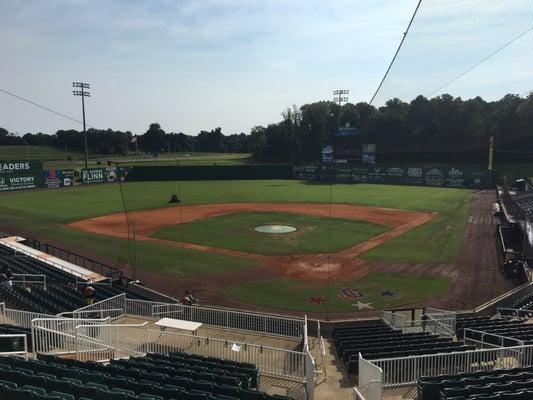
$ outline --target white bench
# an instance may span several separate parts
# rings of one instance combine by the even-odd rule
[[[155,323],[155,325],[160,326],[163,331],[167,328],[173,328],[175,329],[189,331],[196,335],[197,331],[203,324],[201,323],[182,320],[170,318],[162,318]]]

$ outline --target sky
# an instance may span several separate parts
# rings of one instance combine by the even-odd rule
[[[0,0],[0,87],[81,120],[80,98],[72,96],[72,81],[85,81],[91,84],[91,96],[86,103],[87,123],[94,127],[143,133],[151,122],[159,122],[165,131],[192,134],[220,127],[225,134],[248,132],[254,126],[278,122],[283,109],[321,100],[330,100],[334,89],[350,89],[350,102],[369,101],[396,49],[418,0],[155,0],[151,1],[129,0]],[[408,100],[419,94],[429,95],[442,84],[533,24],[531,0],[424,0],[398,59],[375,102],[378,106],[393,96]],[[464,98],[479,95],[491,100],[510,92],[520,93],[533,88],[532,65],[533,36],[527,34],[477,69],[444,90]],[[0,126],[20,134],[35,132],[53,133],[59,129],[80,129],[80,124],[43,111],[0,92]]]

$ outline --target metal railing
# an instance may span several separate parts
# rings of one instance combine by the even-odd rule
[[[86,319],[103,319],[110,318],[113,320],[119,318],[124,315],[124,311],[121,307],[116,309],[110,309],[90,310],[82,311],[64,312],[56,315],[61,318]]]
[[[498,308],[497,311],[497,315],[498,313],[501,318],[511,318],[528,319],[533,318],[533,310],[526,309],[504,308]]]
[[[383,371],[382,382],[383,387],[405,386],[415,384],[420,377],[447,374],[454,374],[484,370],[507,369],[533,365],[533,345],[505,347],[490,349],[485,349],[457,352],[413,356],[398,358],[386,358],[369,361]]]
[[[366,400],[364,396],[361,393],[357,387],[354,387],[353,390],[353,400]]]
[[[76,326],[80,325],[98,325],[107,324],[111,321],[109,318],[101,320],[60,318],[37,318],[32,320],[32,348],[35,353],[40,354],[76,354],[80,341],[89,340],[91,339],[77,334]]]
[[[0,334],[0,339],[7,338],[22,338],[23,348],[23,350],[18,350],[6,351],[0,352],[0,356],[12,356],[14,355],[23,356],[25,360],[28,360],[28,342],[27,335],[25,334]]]
[[[117,280],[122,278],[123,274],[121,270],[103,263],[58,247],[47,243],[41,243],[40,241],[32,239],[27,239],[27,245],[35,249],[39,250],[66,261],[111,278],[113,280]]]
[[[388,311],[381,311],[381,319],[388,325],[392,328],[395,329],[403,329],[408,326],[407,321],[407,317],[404,315],[399,313]]]
[[[55,318],[57,316],[40,313],[31,312],[19,310],[11,309],[5,307],[5,303],[0,303],[0,317],[1,323],[11,325],[18,326],[26,328],[31,328],[32,324],[31,321],[36,318]]]
[[[10,280],[14,283],[22,283],[25,288],[27,284],[42,284],[45,290],[46,288],[46,275],[42,274],[13,274],[13,279]]]
[[[181,304],[162,304],[153,306],[152,316],[159,318],[165,317],[183,320],[198,322],[209,325],[232,329],[263,333],[274,335],[302,338],[304,334],[304,318],[291,318],[269,314],[263,314],[200,306],[189,306]]]
[[[125,298],[125,306],[124,313],[130,315],[149,317],[153,317],[153,310],[155,306],[165,305],[166,303],[142,300],[131,299]]]
[[[18,252],[22,255],[39,261],[52,266],[63,271],[68,273],[71,275],[79,277],[86,280],[90,280],[90,276],[84,274],[77,270],[68,267],[60,263],[55,262],[49,258],[44,257],[38,254],[31,253],[31,252],[20,248],[20,247],[12,245],[9,241],[1,241],[1,244],[15,251],[14,256],[16,257]]]
[[[480,348],[484,348],[505,347],[520,346],[524,345],[524,341],[510,337],[500,335],[493,333],[482,331],[469,328],[464,328],[463,340],[467,345],[472,344]]]
[[[301,352],[221,339],[159,330],[148,329],[146,324],[132,325],[98,324],[100,325],[88,327],[81,325],[77,327],[79,333],[82,333],[84,337],[91,337],[99,340],[95,343],[103,344],[101,348],[88,344],[87,354],[91,348],[102,353],[112,349],[116,358],[118,352],[123,356],[128,356],[152,353],[167,354],[178,351],[230,360],[256,364],[261,373],[298,380],[302,383],[305,379],[305,353]],[[104,342],[108,347],[104,347]]]
[[[125,310],[126,306],[126,296],[124,292],[120,294],[103,300],[87,306],[82,307],[73,311],[73,315],[76,315],[76,313],[87,312],[94,312],[102,310],[114,310],[118,309]]]

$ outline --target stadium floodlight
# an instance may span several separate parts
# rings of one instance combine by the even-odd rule
[[[84,101],[85,97],[90,97],[90,92],[86,89],[90,89],[90,85],[88,83],[80,82],[73,82],[72,85],[74,88],[78,88],[82,90],[73,90],[73,96],[80,96],[82,101],[83,128],[84,136],[84,140],[85,162],[85,168],[88,169],[88,149],[87,138],[85,118],[85,106]]]
[[[333,101],[339,105],[339,108],[337,118],[337,123],[339,129],[340,127],[340,120],[341,110],[342,104],[348,102],[348,100],[349,90],[345,89],[339,89],[333,91],[334,98]]]

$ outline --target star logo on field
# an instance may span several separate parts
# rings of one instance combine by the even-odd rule
[[[366,309],[374,309],[371,306],[372,303],[365,303],[358,301],[357,302],[352,304],[352,306],[357,307],[358,307],[359,310]]]
[[[323,304],[325,301],[324,297],[322,296],[315,296],[313,297],[309,297],[307,300],[308,302],[319,305]]]

